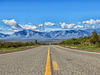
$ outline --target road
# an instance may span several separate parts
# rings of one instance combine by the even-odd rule
[[[43,45],[45,46],[40,46],[36,48],[31,49],[23,51],[14,52],[12,53],[0,54],[0,75],[48,75],[44,73],[51,71],[49,75],[100,75],[100,53],[90,52],[86,51],[82,51],[73,49],[66,48],[59,46],[54,45],[48,46],[50,45]],[[49,51],[50,49],[50,53]],[[47,69],[49,68],[49,70]],[[49,67],[48,66],[49,64]]]

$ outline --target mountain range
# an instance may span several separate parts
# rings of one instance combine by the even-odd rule
[[[61,30],[57,31],[45,32],[41,32],[30,30],[24,30],[16,32],[10,35],[8,34],[4,34],[0,33],[0,39],[11,39],[15,40],[28,39],[41,39],[39,40],[44,39],[63,39],[68,40],[66,39],[77,38],[87,36],[91,36],[93,31],[96,29],[94,29],[87,29],[83,30]],[[97,29],[96,30],[99,34],[100,29]]]

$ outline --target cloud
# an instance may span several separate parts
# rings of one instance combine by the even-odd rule
[[[43,24],[39,24],[38,26],[40,26],[37,28],[43,30],[44,28]]]
[[[16,25],[18,23],[13,19],[11,20],[3,20],[3,22],[7,25]]]
[[[0,27],[0,31],[3,31],[2,27],[1,29]]]
[[[28,25],[34,25],[32,23],[28,23]]]
[[[93,19],[91,19],[89,20],[81,22],[84,24],[93,25],[99,25],[100,24],[100,20],[99,19],[95,20]]]
[[[96,28],[100,27],[100,20],[99,19],[95,20],[93,19],[89,19],[91,20],[84,21],[81,23],[82,22],[78,22],[74,24],[72,23],[73,24],[60,23],[59,23],[63,29],[67,29],[76,28],[74,29],[79,28],[80,28],[80,29],[85,27],[86,28]],[[83,25],[82,26],[82,24],[83,24]]]
[[[22,29],[22,27],[13,19],[11,20],[3,20],[3,22],[7,25],[11,26],[13,30],[14,29]]]
[[[40,27],[41,30],[46,29],[44,27]]]
[[[89,19],[91,20],[84,21],[81,23],[85,24],[85,28],[100,28],[100,20],[99,19],[95,20],[93,19]]]
[[[51,26],[55,25],[55,23],[47,22],[45,22],[44,25]]]
[[[8,31],[15,31],[13,32],[19,31],[24,29],[29,30],[27,29],[32,30],[36,30],[37,27],[36,26],[26,25],[18,25],[22,28],[20,29],[13,28],[15,27],[13,25],[12,28],[8,29]]]
[[[23,25],[18,24],[15,20],[16,19],[11,19],[13,20],[3,20],[3,22],[7,25],[11,27],[11,28],[7,30],[9,31],[15,31],[13,32],[19,31],[24,29],[28,29],[36,31],[52,31],[54,28],[54,30],[58,30],[59,28],[62,29],[75,29],[88,28],[100,28],[100,21],[98,18],[97,20],[91,19],[86,21],[73,23],[69,24],[65,23],[66,22],[60,23],[62,22],[59,23],[45,22],[42,24],[43,23],[34,25],[31,23],[30,23]],[[2,30],[1,28],[0,31]]]
[[[85,26],[78,25],[73,28],[83,28]]]
[[[11,28],[7,30],[10,31],[15,31],[13,32],[19,31],[23,29],[27,29],[34,30],[38,27],[30,25],[21,25],[17,23],[14,19],[10,20],[3,20],[3,21],[5,24],[10,26]],[[30,22],[30,24],[31,24],[31,23]]]
[[[81,22],[77,22],[77,24],[81,24]]]
[[[11,28],[6,31],[13,31]]]
[[[43,26],[43,24],[39,24],[39,26]]]
[[[23,29],[27,29],[34,30],[38,27],[35,26],[27,25],[20,25]]]
[[[21,31],[17,29],[13,29],[11,28],[6,31],[16,32]]]
[[[88,24],[86,28],[95,28],[95,26],[90,26]]]
[[[39,32],[41,30],[36,30],[38,29],[34,30]]]
[[[47,30],[43,30],[46,32],[47,32]]]
[[[60,24],[62,28],[67,29],[74,28],[72,27],[76,24],[70,24],[62,23],[58,23]]]

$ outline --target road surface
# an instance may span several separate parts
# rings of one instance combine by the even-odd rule
[[[50,45],[43,45],[45,46],[40,46],[35,48],[23,51],[14,52],[12,53],[0,54],[0,75],[100,75],[100,53],[91,52],[83,51],[72,49],[66,48],[59,46],[54,45],[48,46]]]

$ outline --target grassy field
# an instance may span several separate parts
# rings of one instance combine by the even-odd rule
[[[31,48],[36,46],[40,46],[38,45],[34,45],[32,46],[24,46],[16,48],[12,47],[8,48],[0,48],[0,53],[10,52],[15,51],[16,51],[24,49]]]

